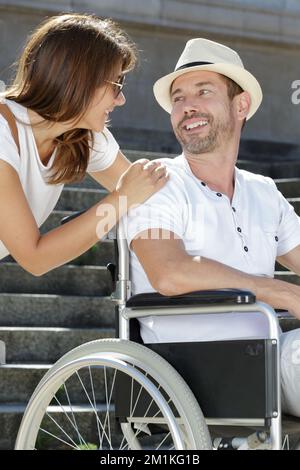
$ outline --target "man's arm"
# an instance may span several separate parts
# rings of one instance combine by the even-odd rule
[[[277,257],[277,259],[278,263],[299,275],[300,275],[300,245],[299,245],[284,255]]]
[[[198,256],[191,256],[186,252],[183,241],[173,233],[165,230],[160,230],[158,238],[155,230],[156,240],[150,230],[138,234],[132,242],[132,248],[139,259],[153,288],[164,295],[175,295],[198,290],[228,288],[247,289],[253,292],[259,300],[267,303],[274,308],[287,309],[295,316],[300,319],[300,287],[287,282],[269,278],[251,275],[235,269],[216,261]]]

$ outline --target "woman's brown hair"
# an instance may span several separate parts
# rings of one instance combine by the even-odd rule
[[[44,119],[51,122],[63,122],[80,119],[87,109],[97,88],[104,84],[108,80],[112,80],[116,71],[117,66],[121,66],[124,73],[132,69],[136,62],[136,48],[124,32],[111,20],[99,18],[93,15],[81,14],[66,14],[52,17],[41,24],[30,37],[20,58],[16,75],[13,83],[4,94],[7,99],[11,99],[36,112]],[[57,155],[51,168],[52,172],[48,184],[59,184],[82,180],[86,171],[93,142],[93,135],[90,130],[82,129],[73,129],[56,138]]]

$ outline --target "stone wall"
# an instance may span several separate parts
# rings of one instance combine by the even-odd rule
[[[65,0],[39,1],[28,0],[6,1],[0,0],[0,79],[7,81],[10,74],[9,66],[19,54],[27,34],[46,16],[64,11],[94,12],[99,15],[112,17],[120,23],[137,43],[140,51],[140,67],[128,77],[126,89],[127,105],[115,111],[113,118],[113,126],[117,135],[126,147],[176,151],[177,147],[171,132],[168,115],[155,103],[152,92],[152,85],[156,79],[172,70],[187,40],[193,37],[204,37],[221,42],[237,50],[240,54],[245,65],[260,81],[264,94],[263,104],[253,119],[248,122],[244,132],[244,139],[253,139],[294,144],[300,144],[300,104],[292,104],[292,83],[300,77],[299,61],[300,51],[300,2],[296,0],[152,0],[80,0],[69,1]]]

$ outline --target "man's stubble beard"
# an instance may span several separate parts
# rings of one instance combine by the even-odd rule
[[[228,116],[226,120],[214,119],[212,115],[200,113],[192,116],[195,117],[204,117],[208,118],[208,125],[211,127],[208,134],[204,137],[197,135],[192,135],[186,140],[177,129],[174,131],[177,139],[185,152],[195,155],[212,152],[222,144],[225,142],[230,140],[234,132],[234,126],[233,111],[231,105],[228,108]],[[181,121],[180,125],[182,125]]]

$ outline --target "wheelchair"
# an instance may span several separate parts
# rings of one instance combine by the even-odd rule
[[[288,446],[290,437],[300,435],[300,420],[292,417],[282,419],[280,392],[279,330],[277,315],[270,306],[257,301],[251,292],[228,289],[194,292],[184,295],[168,297],[155,293],[131,295],[129,275],[129,252],[121,221],[115,231],[108,236],[114,240],[117,263],[108,266],[113,282],[112,300],[115,304],[118,338],[101,339],[84,344],[68,352],[52,366],[37,386],[26,408],[18,433],[15,449],[143,450],[175,450],[280,449]],[[143,345],[139,330],[138,318],[157,315],[189,315],[205,313],[249,312],[255,310],[267,318],[269,335],[263,339],[183,343],[164,343]],[[64,219],[63,223],[80,214],[76,214]]]

